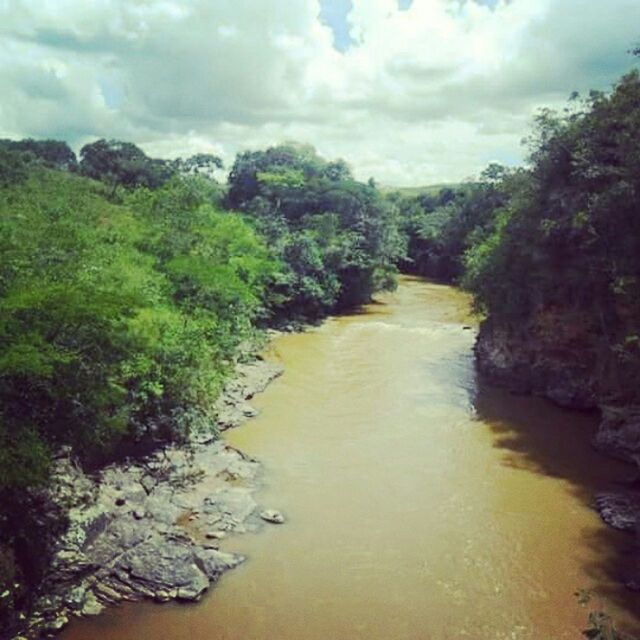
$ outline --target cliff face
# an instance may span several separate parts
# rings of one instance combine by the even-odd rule
[[[596,329],[575,316],[549,311],[537,315],[534,321],[516,328],[489,319],[482,323],[475,349],[477,366],[480,374],[493,383],[508,388],[516,393],[539,395],[549,399],[562,407],[583,410],[599,409],[602,414],[600,428],[594,440],[595,446],[604,452],[640,465],[640,407],[612,402],[615,392],[598,357]]]
[[[543,396],[564,407],[585,410],[597,408],[596,382],[594,378],[595,356],[579,328],[569,326],[558,318],[551,320],[547,317],[516,329],[498,323],[490,319],[482,323],[475,349],[478,370],[491,381],[519,393]]]

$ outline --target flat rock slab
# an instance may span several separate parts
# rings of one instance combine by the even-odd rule
[[[279,365],[261,360],[257,360],[249,363],[242,364],[237,367],[237,375],[231,382],[226,385],[224,390],[216,404],[216,411],[218,416],[219,428],[223,430],[236,427],[258,413],[247,401],[257,394],[262,392],[273,380],[282,374],[283,368]]]

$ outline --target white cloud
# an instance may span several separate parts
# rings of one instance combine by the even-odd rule
[[[230,162],[237,151],[295,139],[314,144],[322,154],[347,158],[362,179],[372,175],[383,183],[418,184],[461,179],[478,172],[489,160],[517,161],[521,155],[519,143],[537,106],[560,106],[572,90],[607,89],[633,62],[625,52],[637,40],[640,4],[635,0],[499,0],[493,8],[473,0],[415,0],[407,11],[399,11],[397,0],[354,0],[349,22],[354,45],[343,54],[334,49],[332,31],[319,21],[319,0],[16,0],[0,3],[0,135],[67,138],[76,145],[98,136],[135,140],[151,153],[171,155],[199,150],[219,152]]]

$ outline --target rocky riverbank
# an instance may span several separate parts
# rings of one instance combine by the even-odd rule
[[[476,362],[479,373],[486,379],[517,393],[537,395],[548,399],[565,408],[581,410],[599,410],[601,414],[600,426],[593,440],[594,447],[606,454],[627,461],[638,467],[638,480],[629,483],[629,487],[619,491],[602,493],[595,496],[594,505],[605,522],[616,529],[629,532],[636,536],[638,550],[635,561],[622,579],[629,588],[640,591],[640,408],[624,406],[611,406],[601,399],[604,394],[598,379],[597,359],[589,339],[581,332],[579,324],[566,322],[539,323],[517,330],[502,326],[489,320],[482,323],[475,347]]]
[[[29,616],[24,616],[24,630],[17,638],[35,638],[55,634],[74,617],[99,614],[107,605],[148,598],[162,603],[172,600],[195,601],[225,572],[243,561],[243,557],[220,550],[221,541],[228,535],[257,529],[264,521],[280,523],[283,516],[274,510],[261,511],[253,497],[258,485],[259,463],[210,435],[197,437],[187,445],[163,447],[145,458],[112,465],[91,476],[84,473],[66,453],[58,457],[50,486],[43,497],[44,504],[64,506],[69,521],[65,533],[55,541],[53,558]],[[257,413],[248,402],[283,371],[279,366],[259,359],[238,366],[235,377],[227,385],[218,401],[219,431],[236,426]]]
[[[598,404],[596,393],[596,382],[593,376],[595,361],[594,355],[578,337],[575,333],[550,331],[547,326],[534,326],[515,329],[487,320],[481,324],[475,348],[476,361],[479,372],[493,383],[507,388],[516,393],[531,394],[546,397],[562,407],[583,410],[597,409]]]

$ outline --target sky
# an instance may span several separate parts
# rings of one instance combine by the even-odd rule
[[[76,149],[99,136],[134,141],[152,156],[171,157],[198,152],[216,152],[230,167],[237,152],[292,141],[312,144],[326,159],[345,158],[359,179],[373,178],[385,185],[412,186],[464,180],[478,174],[488,163],[520,164],[527,153],[521,143],[538,108],[563,108],[572,91],[607,90],[637,62],[627,51],[640,41],[640,0],[0,0],[0,137],[64,138]]]

